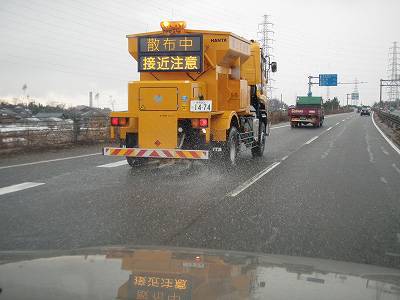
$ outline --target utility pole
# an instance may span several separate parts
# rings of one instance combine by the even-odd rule
[[[109,102],[112,107],[112,111],[115,111],[115,101],[112,96],[113,95],[109,95],[109,100],[110,98]]]
[[[356,105],[357,106],[358,106],[359,94],[358,86],[359,82],[357,78],[356,78],[354,82],[354,92],[352,92],[356,95],[358,95],[358,99],[354,99],[354,101]]]
[[[393,42],[393,47],[390,48],[389,58],[388,79],[394,81],[400,79],[400,60],[398,56],[400,52],[396,42]],[[388,100],[391,101],[395,101],[399,99],[399,94],[400,96],[399,90],[399,86],[394,85],[390,85],[388,91]]]
[[[275,33],[274,32],[271,28],[274,24],[269,20],[270,16],[268,15],[264,15],[263,18],[263,22],[258,24],[258,27],[259,41],[261,45],[263,56],[267,59],[267,63],[269,63],[272,56],[273,57],[275,56],[272,54],[273,50],[272,43],[274,41],[271,37],[271,35]],[[266,86],[267,94],[268,95],[270,99],[272,99],[273,93],[274,88],[272,82],[273,84],[274,79],[270,78],[272,73],[268,70],[268,74],[267,75],[268,81]]]
[[[23,97],[22,102],[23,104],[26,97],[27,84],[25,83],[22,87],[23,93],[24,94]]]
[[[351,93],[347,93],[346,95],[347,105],[347,109],[349,105],[349,103],[348,105],[349,97],[350,95],[351,97]]]

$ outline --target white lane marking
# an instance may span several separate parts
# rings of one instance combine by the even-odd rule
[[[335,140],[330,141],[329,146],[329,148],[321,155],[321,159],[325,159],[329,154],[332,148],[333,148],[334,142],[335,142],[337,138],[333,139]]]
[[[102,165],[97,166],[97,167],[104,168],[109,168],[118,167],[123,165],[127,165],[127,161],[126,159],[124,160],[115,162]]]
[[[10,193],[15,192],[26,189],[31,188],[42,185],[46,184],[44,183],[27,182],[23,182],[25,183],[17,184],[1,188],[0,189],[0,195],[2,195]]]
[[[400,155],[400,149],[387,137],[377,125],[375,122],[374,117],[374,111],[372,114],[372,120],[375,127],[378,131],[384,138],[395,151]]]
[[[389,155],[389,151],[388,153],[385,148],[382,146],[380,147],[382,151],[385,155]]]
[[[374,156],[371,150],[371,146],[369,142],[369,137],[368,133],[366,133],[365,140],[366,140],[367,148],[366,147],[369,157],[369,161],[372,163],[374,163]]]
[[[18,164],[6,166],[0,166],[0,170],[3,169],[18,167],[33,165],[45,163],[60,161],[73,159],[87,157],[103,154],[101,153],[94,153],[90,154],[76,156],[66,157],[62,158],[54,159],[39,161],[27,163]]]
[[[384,177],[380,177],[380,181],[386,184],[388,183],[386,179]]]
[[[343,122],[347,119],[343,119],[342,122]]]
[[[400,170],[396,165],[394,162],[392,165],[392,166],[400,175]]]
[[[249,187],[260,179],[265,175],[282,163],[280,162],[275,162],[262,171],[251,178],[242,184],[226,196],[234,197],[238,195],[243,191]]]
[[[329,131],[334,127],[330,126],[332,127],[327,128],[325,131]]]
[[[340,124],[340,122],[338,122],[334,125],[336,126]]]
[[[281,160],[282,161],[286,160],[288,157],[288,155],[284,156]]]
[[[288,127],[291,125],[284,125],[280,126],[270,127],[271,131],[273,129],[283,128],[284,127]]]
[[[319,137],[320,136],[316,136],[312,138],[306,142],[305,141],[305,145],[307,145],[311,143]]]

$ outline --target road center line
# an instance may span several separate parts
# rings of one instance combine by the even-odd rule
[[[334,127],[330,126],[332,127],[327,128],[325,131],[329,131]]]
[[[107,164],[97,166],[97,167],[104,168],[111,168],[120,166],[125,165],[127,165],[127,161],[126,159],[124,160],[115,162]]]
[[[18,167],[33,165],[45,163],[60,161],[73,159],[87,157],[103,154],[101,153],[91,153],[93,154],[89,154],[76,156],[67,157],[55,159],[45,160],[27,163],[18,164],[6,166],[0,166],[0,170],[3,169]]]
[[[336,126],[340,124],[340,122],[338,122],[334,125]]]
[[[0,189],[0,195],[2,195],[10,193],[15,192],[26,189],[31,188],[42,185],[46,184],[44,183],[26,182],[23,183],[14,185],[13,185],[1,188]]]
[[[282,161],[286,160],[288,157],[288,155],[284,156],[281,160]]]
[[[226,196],[235,197],[241,193],[243,191],[249,187],[271,171],[279,165],[282,163],[280,162],[275,162],[262,171],[251,178],[242,184]]]
[[[306,142],[305,141],[305,145],[307,145],[311,143],[319,137],[320,136],[316,136],[312,138]]]
[[[374,117],[374,111],[372,114],[372,121],[374,125],[378,131],[388,143],[400,156],[400,149],[387,137],[377,125],[375,122]]]

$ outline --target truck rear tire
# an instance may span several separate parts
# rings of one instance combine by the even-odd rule
[[[229,131],[229,132],[226,144],[224,148],[224,158],[226,166],[232,166],[236,165],[239,147],[238,135],[238,131],[236,127],[232,126]]]
[[[260,125],[260,129],[259,140],[254,148],[251,149],[252,155],[254,157],[262,157],[265,149],[266,135],[266,130],[265,123],[261,122]]]
[[[127,148],[134,148],[138,146],[138,138],[137,134],[133,133],[127,133],[126,136],[125,144]],[[132,167],[136,167],[144,164],[145,160],[145,159],[142,158],[126,157],[128,164]]]

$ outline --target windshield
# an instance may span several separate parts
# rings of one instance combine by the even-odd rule
[[[263,3],[232,1],[92,1],[3,1],[0,5],[0,185],[0,253],[38,250],[65,250],[118,245],[211,249],[323,259],[390,268],[397,272],[400,266],[400,54],[398,16],[400,1],[307,1],[307,5],[294,0]]]

